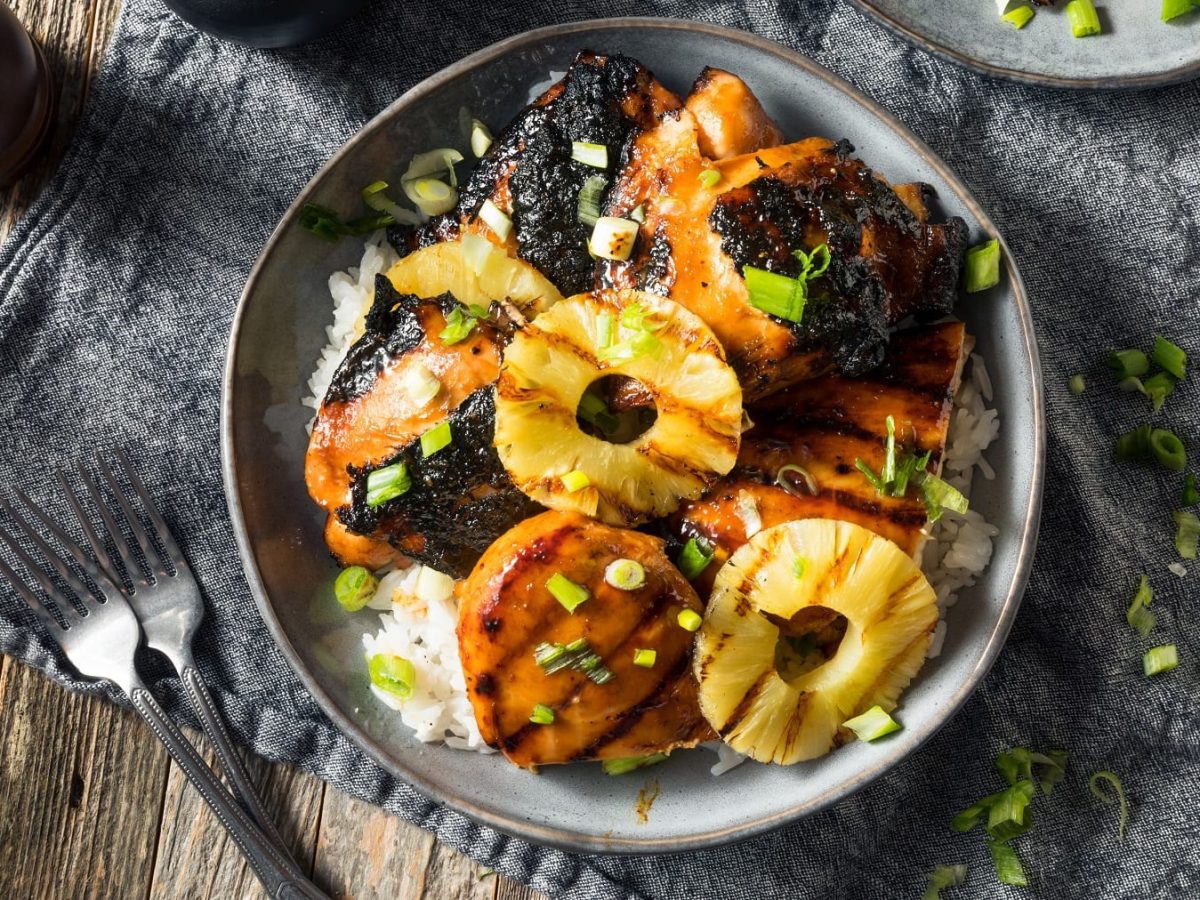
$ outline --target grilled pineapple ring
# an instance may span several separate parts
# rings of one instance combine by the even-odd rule
[[[731,747],[762,762],[789,764],[822,756],[844,740],[843,722],[877,704],[889,711],[923,663],[938,616],[934,592],[916,564],[893,543],[851,522],[808,518],[761,531],[734,553],[718,574],[696,646],[694,669],[699,685],[699,702],[706,719]],[[811,607],[823,607],[846,616],[846,634],[831,659],[786,681],[776,669],[776,647],[781,630],[777,622],[796,622],[818,612]]]
[[[500,457],[515,484],[530,497],[551,509],[581,512],[613,525],[631,526],[672,512],[683,498],[695,498],[734,466],[739,446],[742,417],[742,390],[713,333],[699,318],[674,301],[634,290],[576,295],[553,306],[516,335],[506,350],[497,386],[495,443]],[[576,412],[584,391],[597,379],[614,373],[638,380],[653,396],[658,416],[649,429],[628,443],[616,444],[583,432],[576,422]],[[618,326],[622,310],[636,301],[654,323],[657,351],[607,363],[597,358],[605,319],[616,342],[625,338]],[[564,487],[562,476],[577,469],[587,476],[589,485],[573,492]]]

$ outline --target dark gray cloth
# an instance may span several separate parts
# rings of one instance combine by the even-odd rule
[[[842,2],[582,2],[484,3],[446,0],[431,14],[417,3],[378,2],[341,33],[301,49],[261,53],[217,42],[183,25],[152,0],[126,0],[122,21],[77,137],[57,176],[0,251],[0,367],[7,436],[0,466],[4,486],[20,484],[47,498],[46,468],[116,440],[133,449],[207,590],[212,609],[201,636],[201,659],[240,738],[266,757],[292,762],[427,829],[486,864],[557,896],[588,898],[916,897],[935,863],[969,863],[970,885],[953,896],[1200,897],[1200,847],[1193,815],[1200,788],[1194,586],[1199,571],[1182,580],[1167,572],[1180,477],[1110,463],[1113,436],[1145,417],[1141,403],[1113,391],[1101,357],[1111,345],[1143,345],[1159,330],[1200,354],[1200,167],[1200,84],[1136,93],[1064,93],[987,80],[908,47]],[[938,736],[887,777],[827,812],[748,843],[700,854],[652,858],[581,857],[540,849],[480,827],[386,776],[331,727],[273,647],[240,575],[218,472],[218,388],[231,314],[253,260],[287,203],[339,145],[406,88],[469,52],[526,28],[602,14],[684,15],[752,30],[802,51],[850,80],[899,116],[962,176],[1010,241],[1028,283],[1045,366],[1050,436],[1045,520],[1032,583],[1007,647],[980,691]],[[1026,893],[997,885],[982,838],[948,830],[951,815],[1001,784],[991,762],[997,751],[1012,744],[1071,750],[1069,778],[1039,809],[1036,828],[1016,843],[1036,889]],[[1140,676],[1141,643],[1122,620],[1137,575],[1145,570],[1156,585],[1159,641],[1178,643],[1182,668],[1153,681]],[[31,632],[31,619],[6,590],[0,600],[0,649],[86,691]],[[1085,776],[1099,767],[1121,774],[1132,806],[1128,838],[1116,843],[1116,812],[1089,796]],[[1167,418],[1193,449],[1200,437],[1194,386],[1185,383],[1168,404]],[[176,684],[158,670],[158,686],[174,712],[183,708]],[[1080,371],[1090,383],[1082,398],[1068,393],[1067,378]]]

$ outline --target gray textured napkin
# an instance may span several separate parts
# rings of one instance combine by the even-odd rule
[[[417,4],[379,2],[338,35],[297,50],[255,53],[189,30],[152,0],[126,0],[122,21],[76,140],[58,175],[0,251],[0,379],[7,444],[0,456],[0,481],[48,498],[47,467],[116,440],[133,449],[206,588],[211,605],[199,655],[240,738],[270,759],[288,760],[427,829],[488,865],[558,896],[586,898],[918,897],[934,864],[967,862],[971,880],[953,896],[1200,897],[1200,847],[1194,817],[1200,790],[1200,719],[1195,698],[1200,642],[1194,629],[1200,568],[1183,580],[1167,572],[1179,478],[1111,464],[1112,436],[1145,417],[1140,403],[1107,388],[1101,353],[1111,345],[1143,345],[1156,330],[1175,336],[1200,362],[1200,84],[1136,93],[1063,94],[989,80],[913,50],[842,2],[586,2],[574,0],[512,4],[446,0],[430,15]],[[537,848],[478,826],[382,773],[329,725],[274,649],[241,578],[218,474],[218,394],[225,344],[236,299],[259,248],[291,198],[342,142],[416,80],[501,37],[555,21],[616,14],[683,15],[748,29],[795,47],[845,77],[899,116],[961,175],[1007,236],[1029,286],[1045,366],[1050,433],[1045,519],[1032,582],[1007,648],[978,693],[939,735],[894,772],[835,808],[752,842],[700,854],[636,858],[579,857]],[[951,814],[997,787],[994,753],[1012,744],[1070,749],[1069,778],[1041,808],[1035,829],[1018,843],[1034,887],[1025,892],[998,886],[982,839],[948,831]],[[1124,623],[1124,605],[1143,570],[1157,587],[1158,638],[1179,644],[1181,668],[1152,682],[1139,674],[1142,645]],[[81,687],[31,631],[31,619],[6,591],[0,595],[0,649]],[[1117,845],[1114,812],[1088,795],[1086,774],[1112,768],[1124,779],[1132,808],[1128,838]],[[1168,418],[1200,456],[1195,378],[1168,403]],[[175,712],[183,708],[176,686],[159,671],[159,688]],[[1081,399],[1067,392],[1067,378],[1080,371],[1092,385]]]

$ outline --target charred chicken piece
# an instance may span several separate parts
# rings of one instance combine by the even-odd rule
[[[501,132],[464,185],[456,209],[414,232],[395,228],[389,236],[400,251],[455,238],[463,231],[485,234],[537,268],[567,296],[592,288],[594,263],[586,245],[592,228],[578,222],[578,197],[587,179],[599,175],[611,180],[623,165],[630,141],[643,130],[654,127],[662,112],[680,107],[679,98],[663,87],[644,66],[627,57],[581,51],[563,78],[520,114]],[[478,218],[480,207],[488,199],[512,218],[513,229],[503,242]],[[602,170],[571,158],[575,141],[605,145],[608,165]]]
[[[782,132],[766,113],[758,99],[742,79],[726,71],[707,66],[696,81],[685,103],[686,109],[696,118],[698,149],[703,156],[715,160],[725,159],[767,147],[774,147],[782,142]]]
[[[530,768],[548,764],[638,756],[690,746],[712,737],[699,712],[691,666],[693,636],[675,621],[680,611],[701,609],[695,591],[667,559],[661,540],[642,533],[611,527],[574,513],[548,512],[519,524],[494,543],[482,557],[463,588],[458,627],[459,646],[469,694],[483,738],[519,766]],[[604,579],[607,566],[620,559],[637,561],[645,570],[645,584],[629,591],[614,587]],[[554,669],[549,659],[558,644],[565,648],[582,639],[597,662]],[[546,586],[557,575],[585,588],[588,598],[569,612]],[[538,705],[551,709],[554,720],[543,725],[530,721]],[[635,650],[654,650],[653,666],[635,665]]]
[[[953,402],[965,357],[963,324],[954,322],[902,330],[893,336],[885,362],[869,374],[852,379],[835,373],[799,384],[773,396],[750,410],[755,426],[744,435],[736,469],[705,498],[684,504],[671,521],[675,541],[700,536],[714,544],[716,556],[696,584],[704,595],[721,564],[748,539],[740,508],[748,501],[755,505],[764,528],[804,518],[830,518],[854,522],[896,543],[904,552],[916,556],[924,545],[927,513],[919,493],[912,489],[905,498],[881,497],[854,465],[860,458],[878,472],[883,466],[886,416],[895,418],[898,443],[917,452],[932,451],[931,471],[940,472]],[[790,492],[775,483],[780,469],[788,465],[800,465],[813,477],[818,494],[809,494],[801,477],[788,478],[797,490]]]

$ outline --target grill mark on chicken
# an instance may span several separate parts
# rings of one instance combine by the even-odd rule
[[[679,658],[675,666],[663,676],[648,695],[628,710],[623,712],[617,720],[617,724],[586,747],[575,757],[576,761],[595,759],[604,747],[626,735],[634,728],[644,715],[664,702],[664,695],[670,691],[681,677],[689,677],[691,666],[691,657],[684,656]]]
[[[414,559],[459,578],[465,577],[486,548],[513,524],[537,512],[542,508],[515,488],[492,446],[495,414],[492,388],[476,390],[448,417],[452,438],[451,444],[425,459],[417,439],[391,457],[378,463],[351,468],[351,502],[337,510],[338,517],[351,530],[361,534],[382,535]],[[406,463],[412,486],[406,493],[373,508],[366,505],[367,481],[371,472],[398,462]]]

